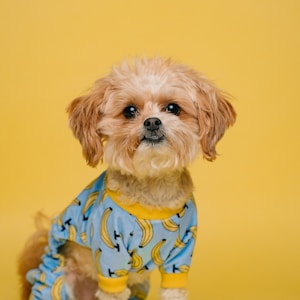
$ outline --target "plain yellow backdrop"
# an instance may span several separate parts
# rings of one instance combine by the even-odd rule
[[[191,300],[300,300],[300,194],[299,190],[300,150],[299,134],[300,130],[300,2],[296,0],[193,0],[180,1],[172,0],[95,0],[91,1],[61,0],[42,1],[36,0],[0,0],[0,61],[1,90],[0,129],[1,207],[0,212],[1,252],[0,273],[1,299],[11,300],[18,299],[16,268],[16,258],[26,238],[33,230],[32,217],[38,209],[50,214],[55,213],[72,200],[90,180],[97,176],[103,168],[93,169],[86,166],[79,144],[73,137],[68,127],[65,108],[72,99],[85,92],[98,77],[104,75],[112,65],[125,57],[158,54],[188,64],[204,73],[223,89],[232,94],[234,105],[238,113],[238,122],[227,133],[217,148],[221,156],[212,164],[200,158],[190,167],[194,178],[199,212],[200,229],[189,284]],[[155,273],[150,299],[156,299],[159,284],[158,273]]]

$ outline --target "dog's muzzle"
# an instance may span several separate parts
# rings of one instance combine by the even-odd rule
[[[157,144],[163,141],[164,139],[164,135],[162,129],[162,123],[160,119],[155,117],[150,117],[152,118],[147,118],[144,122],[144,135],[142,139],[142,141],[144,141],[153,144]]]

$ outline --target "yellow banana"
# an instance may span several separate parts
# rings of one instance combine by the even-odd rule
[[[141,219],[137,219],[137,222],[140,227],[142,231],[142,238],[139,247],[145,247],[151,240],[153,236],[153,230],[151,222],[148,220]]]
[[[186,210],[185,207],[182,209],[183,210],[178,213],[177,214],[178,217],[181,218],[185,215]]]
[[[122,270],[117,270],[113,272],[116,276],[120,277],[128,275],[128,271],[127,270],[121,269]]]
[[[61,290],[62,290],[63,282],[63,277],[61,276],[57,278],[52,286],[51,291],[51,299],[54,300],[58,300],[62,299]]]
[[[162,246],[163,246],[166,241],[166,239],[163,239],[157,243],[153,248],[151,253],[152,259],[155,264],[159,266],[162,265],[163,261],[162,257],[161,259],[160,250]]]
[[[39,287],[38,285],[36,289],[40,292],[47,287],[45,286],[47,285],[39,285]]]
[[[108,247],[113,249],[114,247],[114,245],[110,238],[107,226],[107,222],[110,215],[112,211],[112,208],[108,207],[104,212],[101,221],[101,233],[100,231],[101,237],[104,242]]]
[[[80,237],[83,242],[86,243],[87,243],[87,236],[86,232],[82,232],[81,234],[80,232]]]
[[[178,270],[182,273],[188,273],[189,269],[189,266],[187,265],[183,265],[179,267]]]
[[[37,286],[37,290],[40,291],[41,291],[45,288],[46,288],[45,282],[46,278],[46,276],[44,272],[42,272],[39,277],[39,281],[41,284]]]
[[[79,199],[75,198],[71,203],[70,205],[75,205],[79,206],[81,202],[80,201]]]
[[[138,275],[139,274],[143,274],[144,272],[149,270],[147,266],[145,266],[139,270],[137,270]]]
[[[99,274],[103,273],[101,272],[100,263],[100,258],[101,252],[102,252],[100,248],[98,248],[95,252],[95,258],[97,273]]]
[[[76,237],[77,233],[76,232],[76,228],[72,225],[70,223],[69,228],[69,240],[74,241],[76,241]]]
[[[39,279],[39,280],[41,283],[45,283],[45,281],[46,277],[44,272],[40,274]]]
[[[194,239],[196,239],[197,231],[197,226],[194,226],[190,227],[190,232],[191,232]]]
[[[100,205],[108,195],[107,191],[105,191],[107,190],[103,191],[102,196],[101,194]]]
[[[89,208],[93,205],[96,200],[99,193],[98,191],[93,193],[92,193],[89,195],[87,200],[82,209],[82,213],[84,217],[86,213]]]
[[[162,224],[166,230],[167,229],[169,231],[170,231],[174,232],[178,230],[179,226],[179,225],[174,222],[171,218],[166,219],[162,220]]]
[[[186,244],[181,240],[179,234],[174,245],[174,247],[182,248],[185,247]],[[197,226],[191,226],[189,230],[192,234],[193,239],[196,239],[197,231]]]
[[[133,251],[129,251],[129,255],[130,254],[132,259],[131,263],[131,267],[134,269],[138,269],[142,267],[143,263],[143,261],[141,257],[137,254],[135,250],[131,250]]]
[[[185,243],[181,241],[179,234],[178,236],[175,243],[174,247],[183,248],[185,247]]]

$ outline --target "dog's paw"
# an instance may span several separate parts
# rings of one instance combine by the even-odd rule
[[[177,288],[174,288],[170,289],[161,289],[160,292],[160,300],[187,300],[188,298],[188,294],[186,290],[186,289],[181,288],[175,289]]]
[[[102,300],[128,300],[130,296],[130,291],[127,287],[125,290],[119,293],[108,293],[103,291],[99,289],[96,293],[95,295],[97,299]]]

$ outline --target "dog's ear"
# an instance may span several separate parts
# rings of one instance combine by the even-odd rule
[[[198,74],[197,84],[198,92],[197,107],[198,105],[198,117],[200,132],[200,141],[204,158],[212,162],[215,159],[217,154],[216,149],[216,144],[222,137],[226,129],[234,123],[236,118],[236,113],[227,96],[204,77]]]
[[[98,163],[102,160],[103,154],[103,137],[100,130],[97,127],[101,117],[101,113],[105,100],[105,93],[108,87],[108,83],[104,78],[97,81],[89,94],[74,99],[68,107],[67,111],[69,114],[69,123],[74,135],[81,143],[83,154],[88,164],[93,167],[96,167]]]

